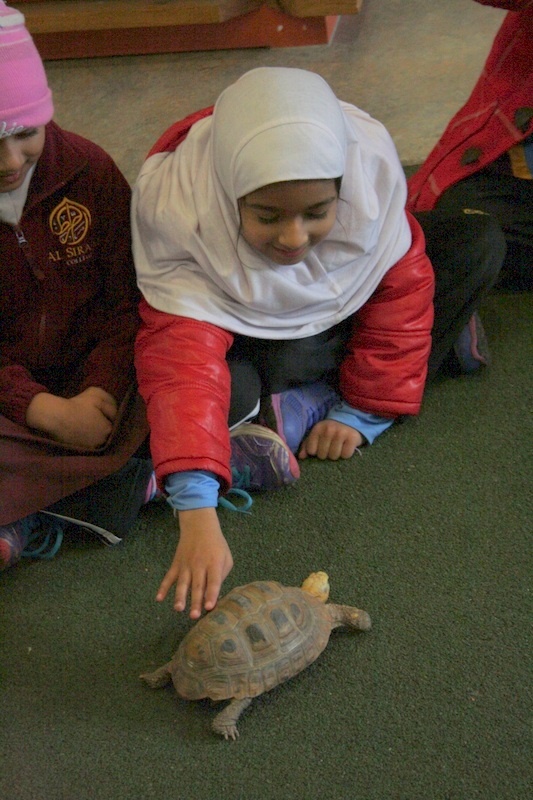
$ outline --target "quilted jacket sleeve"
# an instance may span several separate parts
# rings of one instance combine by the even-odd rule
[[[402,415],[416,415],[420,409],[427,372],[427,363],[431,345],[431,330],[433,322],[433,305],[434,279],[433,270],[426,253],[423,233],[417,221],[408,213],[413,238],[411,247],[407,254],[389,270],[373,295],[354,317],[354,328],[348,344],[348,352],[340,369],[340,388],[343,398],[353,407],[366,412],[392,418]]]
[[[493,6],[504,10],[517,11],[523,10],[532,6],[533,6],[533,0],[475,0],[482,5]]]
[[[440,196],[451,186],[488,166],[514,145],[531,135],[533,131],[532,97],[533,93],[533,60],[531,55],[533,31],[533,0],[521,2],[511,0],[506,3],[493,1],[485,4],[512,9],[505,17],[497,33],[483,69],[468,99],[455,114],[420,168],[408,181],[408,208],[413,212],[433,209]]]
[[[220,477],[222,493],[227,490],[231,482],[228,420],[231,384],[226,354],[233,341],[231,333],[210,324],[158,311],[142,300],[140,305],[141,325],[137,339],[135,360],[140,392],[146,404],[151,436],[151,452],[158,480],[161,484],[166,475],[187,470],[208,470]]]

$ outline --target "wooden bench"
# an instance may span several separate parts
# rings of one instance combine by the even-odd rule
[[[340,15],[357,13],[363,0],[129,0],[12,0],[13,5],[24,13],[27,25],[43,58],[47,60],[54,59],[258,47],[282,47],[325,44],[330,41]]]

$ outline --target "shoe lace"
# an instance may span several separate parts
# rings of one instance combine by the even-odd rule
[[[251,513],[249,510],[253,503],[251,496],[246,490],[250,485],[251,479],[250,467],[247,464],[241,472],[234,467],[232,469],[232,476],[233,486],[227,492],[225,497],[220,497],[218,503],[219,506],[228,510],[241,513]],[[245,503],[237,505],[228,499],[229,494],[239,498]]]
[[[231,488],[227,493],[225,497],[220,497],[218,501],[219,506],[233,512],[244,513],[250,514],[249,508],[250,508],[253,502],[252,498],[246,491],[236,488]],[[244,500],[244,505],[238,505],[229,500],[227,496],[231,494]]]
[[[241,473],[236,467],[232,467],[232,483],[234,489],[244,490],[248,489],[251,484],[251,470],[249,465],[245,465]]]
[[[25,547],[20,556],[26,558],[45,559],[51,559],[56,555],[62,544],[64,532],[61,525],[55,524],[47,531],[43,531],[41,527],[34,530],[30,533]]]

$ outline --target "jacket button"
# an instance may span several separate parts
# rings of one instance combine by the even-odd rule
[[[533,107],[523,107],[516,110],[514,116],[514,124],[522,133],[526,133],[528,129],[530,123],[533,117]]]
[[[482,154],[481,148],[477,147],[469,147],[463,154],[461,158],[460,162],[462,166],[467,166],[479,160]]]

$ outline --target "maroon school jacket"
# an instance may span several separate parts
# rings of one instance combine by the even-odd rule
[[[148,435],[141,401],[136,394],[133,363],[133,346],[138,324],[138,295],[131,252],[129,215],[130,187],[110,157],[98,146],[50,122],[46,127],[45,147],[33,174],[22,218],[16,228],[0,221],[0,526],[46,506],[119,469]],[[109,444],[94,454],[60,446],[26,428],[25,412],[34,395],[45,390],[68,398],[90,386],[100,386],[114,396],[122,408]]]

